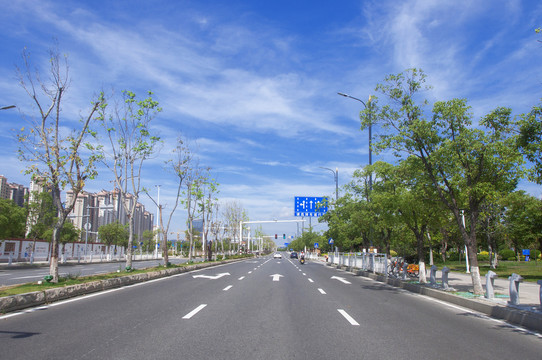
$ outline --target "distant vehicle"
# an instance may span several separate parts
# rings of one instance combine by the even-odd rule
[[[297,259],[298,257],[298,256],[297,252],[293,252],[290,254],[290,258],[294,258]]]
[[[281,259],[282,258],[281,254],[277,253],[275,253],[273,257],[275,258],[273,259]]]

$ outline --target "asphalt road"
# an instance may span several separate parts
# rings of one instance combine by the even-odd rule
[[[49,275],[49,267],[40,265],[30,266],[19,266],[15,265],[9,266],[4,265],[0,271],[0,286],[14,285],[21,284],[43,280],[44,276]],[[75,263],[59,264],[59,276],[86,276],[114,272],[125,267],[125,262],[85,263]],[[133,262],[133,268],[140,268],[153,267],[159,265],[163,265],[163,260],[158,259],[152,260],[137,260]],[[187,259],[170,258],[170,262],[176,264],[188,261]]]
[[[296,261],[272,259],[268,257],[224,265],[82,297],[0,317],[0,345],[4,359],[176,359],[454,359],[461,358],[484,359],[539,359],[542,347],[542,336],[515,328],[464,309],[442,303],[311,262],[302,266]]]

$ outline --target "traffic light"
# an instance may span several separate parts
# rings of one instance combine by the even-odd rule
[[[277,234],[275,234],[275,239],[277,239]]]
[[[286,239],[286,235],[284,233],[283,235],[283,239]]]

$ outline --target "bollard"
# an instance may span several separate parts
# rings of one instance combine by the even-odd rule
[[[542,280],[538,280],[537,282],[540,286],[539,295],[540,303],[540,307],[542,310]]]
[[[430,275],[430,285],[433,286],[437,286],[436,278],[437,266],[433,265],[431,266]]]
[[[448,281],[448,277],[450,270],[449,268],[445,266],[442,270],[442,285],[444,289],[444,290],[448,290],[452,289],[449,287]]]
[[[510,300],[507,302],[512,305],[519,305],[519,284],[523,279],[520,275],[513,273],[509,278],[510,282],[509,286],[510,296]]]
[[[407,272],[408,264],[407,262],[403,262],[402,275],[402,280],[407,280],[408,276],[408,270]]]
[[[492,271],[488,271],[486,275],[486,289],[485,298],[489,299],[493,299],[494,297],[494,279],[498,277],[496,273]]]

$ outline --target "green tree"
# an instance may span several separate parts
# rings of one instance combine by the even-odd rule
[[[527,194],[523,191],[516,191],[509,194],[505,200],[505,216],[506,232],[507,238],[518,256],[521,249],[527,249],[541,246],[540,241],[542,238],[542,201],[535,198]]]
[[[385,82],[377,86],[377,90],[384,94],[390,103],[379,108],[376,118],[382,125],[385,131],[378,138],[376,149],[392,149],[398,157],[413,156],[418,158],[423,166],[425,174],[430,180],[434,191],[444,206],[452,212],[468,251],[474,294],[483,294],[478,264],[476,228],[483,201],[512,191],[515,187],[521,174],[520,167],[522,159],[515,146],[516,140],[513,135],[509,109],[497,108],[479,121],[479,127],[472,127],[473,117],[465,99],[436,102],[433,107],[433,115],[429,119],[425,117],[424,106],[429,103],[425,100],[418,100],[421,91],[428,88],[425,84],[426,75],[420,70],[411,69],[403,73],[386,77]],[[375,118],[368,116],[368,110],[361,113],[362,127],[367,127]],[[467,213],[466,227],[462,224],[462,209]]]
[[[101,241],[108,246],[114,245],[125,246],[127,245],[129,236],[129,231],[126,225],[121,224],[118,222],[114,222],[109,224],[103,225],[98,228],[98,235]]]
[[[56,221],[56,213],[57,213],[51,194],[45,191],[41,192],[34,191],[29,197],[29,201],[27,201],[28,216],[27,223],[26,237],[34,240],[39,239],[45,239],[44,233],[51,228],[53,228]]]
[[[93,179],[97,174],[95,163],[98,157],[80,149],[91,146],[84,140],[91,131],[90,126],[96,111],[103,100],[102,96],[92,103],[86,115],[80,119],[79,123],[69,118],[64,118],[63,112],[65,95],[70,85],[67,57],[61,58],[57,50],[51,50],[49,54],[49,76],[41,76],[31,68],[29,54],[23,51],[24,69],[17,68],[18,79],[21,86],[33,102],[37,111],[37,120],[31,120],[29,128],[22,128],[17,135],[19,146],[18,153],[20,160],[29,164],[25,173],[32,175],[33,180],[42,182],[45,187],[50,188],[56,209],[56,222],[53,229],[51,247],[50,274],[53,278],[51,282],[58,282],[58,247],[61,232],[68,216],[72,211],[79,194],[83,189],[87,180]],[[68,202],[63,203],[61,197],[61,191],[67,188],[74,194]],[[70,133],[62,129],[73,129]],[[44,79],[50,79],[47,83]]]
[[[528,171],[528,176],[529,180],[538,184],[542,184],[542,107],[538,106],[534,106],[530,113],[521,115],[517,122],[520,134],[518,138],[517,145],[526,158],[530,161],[532,165]]]
[[[12,200],[6,199],[0,199],[0,239],[2,240],[8,238],[20,238],[24,237],[25,228],[26,222],[26,213],[25,209],[15,204]]]
[[[142,235],[143,247],[143,249],[147,252],[153,249],[154,249],[155,245],[154,238],[155,238],[155,234],[153,231],[149,230],[145,230]]]
[[[61,253],[64,253],[65,245],[69,243],[76,243],[79,239],[80,233],[79,229],[77,229],[71,221],[67,221],[64,225],[60,233],[60,236],[58,240],[61,246],[62,244]],[[54,229],[50,228],[43,233],[45,239],[49,241],[53,241],[52,240]]]

